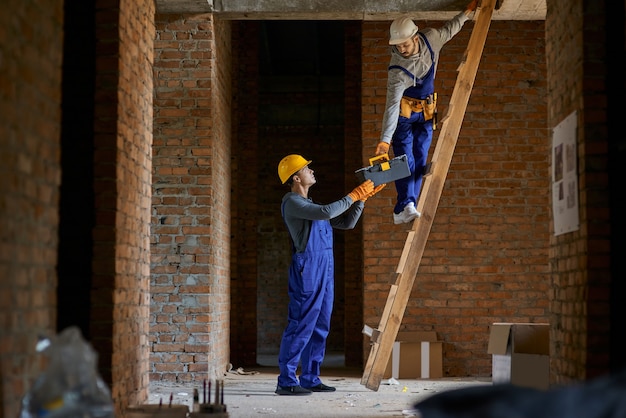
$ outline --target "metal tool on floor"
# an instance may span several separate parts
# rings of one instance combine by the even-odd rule
[[[189,409],[187,405],[182,405],[178,404],[172,405],[173,404],[166,405],[160,404],[146,404],[128,407],[126,411],[126,417],[131,418],[186,418],[188,415]]]
[[[194,389],[194,395],[192,409],[191,413],[189,415],[190,418],[228,418],[227,406],[224,403],[224,380],[215,380],[215,398],[214,402],[211,402],[212,381],[203,381],[202,394],[202,398],[201,400],[197,389]]]

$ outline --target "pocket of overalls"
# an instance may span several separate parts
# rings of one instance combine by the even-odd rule
[[[300,269],[300,277],[301,281],[300,286],[300,292],[303,294],[309,294],[313,292],[317,289],[319,281],[319,273],[315,264],[313,260],[309,258],[301,260]]]

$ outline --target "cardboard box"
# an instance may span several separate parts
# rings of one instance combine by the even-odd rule
[[[421,378],[425,379],[434,378],[441,378],[443,374],[442,359],[442,342],[437,340],[435,331],[429,331],[425,332],[399,332],[392,348],[392,355],[387,365],[383,378],[408,379]]]
[[[543,323],[493,323],[491,329],[487,353],[492,354],[492,382],[496,384],[509,383],[516,385],[540,389],[549,389],[549,324]]]

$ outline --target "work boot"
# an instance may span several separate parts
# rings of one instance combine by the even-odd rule
[[[322,383],[321,383],[317,385],[309,388],[312,392],[333,392],[337,389],[334,387],[328,386]]]
[[[398,214],[394,213],[394,224],[408,223],[421,216],[420,212],[417,211],[413,202],[410,202],[404,207],[403,211]]]
[[[299,386],[284,386],[286,387],[277,386],[275,393],[279,395],[289,395],[294,396],[309,395],[313,392],[311,390],[304,388],[298,385]]]

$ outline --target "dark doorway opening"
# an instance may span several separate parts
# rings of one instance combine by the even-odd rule
[[[231,268],[232,285],[231,290],[231,357],[234,363],[245,364],[276,365],[281,336],[287,323],[288,290],[287,283],[291,250],[289,237],[280,213],[280,201],[288,189],[278,181],[277,164],[287,154],[300,154],[313,161],[317,182],[309,196],[316,202],[329,203],[342,197],[357,184],[353,171],[361,165],[360,41],[361,23],[348,21],[312,21],[236,21],[233,26],[233,53],[234,101],[234,129],[233,156],[237,170],[233,172],[233,250],[238,254]],[[330,335],[327,342],[328,360],[335,365],[360,366],[363,358],[362,342],[362,232],[358,226],[353,231],[335,231],[335,298]],[[255,189],[254,194],[244,192]]]

